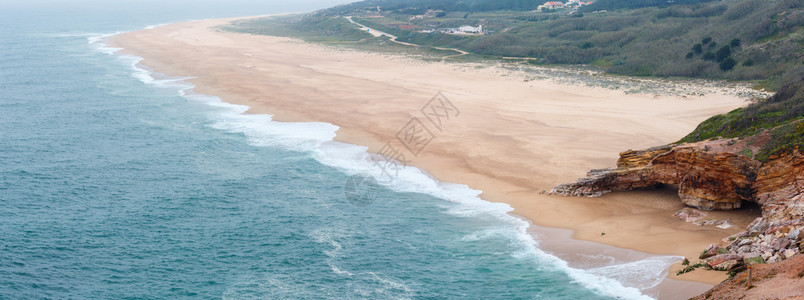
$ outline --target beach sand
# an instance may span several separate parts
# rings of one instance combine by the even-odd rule
[[[108,44],[145,59],[141,63],[169,76],[190,76],[196,92],[218,96],[227,102],[248,105],[251,113],[272,114],[277,121],[307,121],[326,122],[339,126],[336,140],[366,146],[373,152],[380,152],[387,142],[396,149],[407,151],[395,137],[414,116],[432,131],[432,140],[414,156],[407,152],[408,164],[424,169],[440,181],[464,184],[483,192],[481,196],[485,200],[510,204],[515,213],[540,226],[573,229],[573,238],[656,254],[669,254],[687,257],[693,262],[705,247],[741,230],[757,216],[757,211],[713,212],[712,217],[730,220],[735,226],[729,229],[692,225],[673,216],[674,212],[683,207],[672,190],[613,193],[597,198],[549,196],[542,192],[560,183],[574,181],[591,169],[614,167],[619,151],[644,148],[674,142],[693,130],[698,123],[713,115],[726,112],[746,104],[743,99],[727,95],[708,95],[701,97],[681,97],[629,94],[620,91],[576,85],[564,85],[545,80],[525,81],[508,71],[498,68],[474,68],[458,64],[426,62],[407,57],[347,50],[307,43],[295,39],[224,32],[210,27],[226,24],[234,19],[221,19],[179,23],[113,36]],[[440,130],[428,120],[421,110],[439,91],[460,111],[443,120]],[[725,273],[702,270],[671,278],[715,284],[726,278]],[[707,285],[685,288],[688,296],[706,289]]]

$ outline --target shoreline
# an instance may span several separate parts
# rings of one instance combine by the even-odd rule
[[[628,275],[645,275],[642,273],[653,271],[654,278],[660,282],[652,282],[655,286],[641,291],[645,294],[660,299],[684,300],[704,293],[713,287],[713,285],[696,281],[675,279],[668,275],[671,266],[659,271],[645,269],[646,261],[661,261],[668,258],[667,256],[659,256],[624,248],[588,241],[572,239],[573,232],[569,229],[551,228],[534,225],[528,230],[539,240],[539,247],[545,251],[567,262],[570,267],[594,271],[594,274],[604,275],[610,269],[622,272],[621,268],[631,268],[623,274],[621,280],[628,281]],[[679,294],[678,291],[685,291]]]
[[[738,231],[747,224],[748,219],[732,221],[735,227],[730,230],[694,226],[672,217],[672,211],[681,206],[677,199],[673,199],[673,195],[660,194],[649,192],[638,192],[629,195],[617,194],[596,199],[579,199],[542,195],[539,191],[549,189],[553,185],[583,176],[583,172],[591,168],[612,166],[617,154],[611,155],[611,150],[620,146],[612,146],[610,141],[606,150],[595,150],[587,148],[563,149],[555,150],[541,144],[543,149],[552,150],[550,157],[520,155],[512,160],[490,159],[488,154],[505,153],[506,146],[522,144],[523,140],[516,140],[509,135],[491,134],[463,120],[468,119],[477,121],[485,119],[487,112],[492,109],[482,97],[472,97],[471,92],[456,93],[455,89],[443,91],[461,109],[463,116],[457,119],[459,126],[458,131],[445,127],[442,135],[437,137],[430,146],[415,159],[411,165],[426,170],[441,182],[454,182],[468,184],[471,188],[485,191],[480,197],[491,202],[505,202],[515,209],[512,213],[531,221],[536,225],[572,229],[574,233],[573,238],[607,244],[657,254],[671,254],[689,257],[691,260],[697,258],[689,256],[698,252],[710,242],[716,242],[721,238]],[[364,91],[373,96],[385,96],[385,102],[394,102],[397,98],[373,92],[371,88],[363,85],[371,85],[372,81],[365,78],[350,81],[349,72],[367,56],[374,62],[386,59],[388,55],[375,55],[363,53],[347,52],[334,53],[342,61],[335,61],[333,66],[331,61],[315,61],[324,65],[309,64],[303,57],[301,61],[281,62],[272,62],[271,67],[287,67],[289,72],[313,70],[312,74],[317,74],[327,77],[323,82],[356,81],[362,84],[347,84],[346,94],[341,87],[329,87],[316,82],[309,83],[304,80],[316,81],[307,74],[290,78],[271,78],[260,80],[270,87],[279,87],[273,90],[279,94],[279,100],[286,98],[290,103],[269,103],[259,99],[266,89],[260,92],[260,88],[251,86],[247,87],[244,83],[229,85],[220,83],[218,79],[210,77],[230,75],[237,78],[242,73],[232,70],[239,68],[246,71],[257,69],[260,75],[267,70],[260,70],[260,59],[266,59],[265,53],[249,53],[260,51],[253,48],[237,48],[237,57],[247,62],[232,65],[233,60],[228,60],[229,64],[225,62],[217,62],[218,73],[194,72],[197,67],[189,66],[192,62],[181,62],[172,60],[169,51],[163,52],[161,58],[155,52],[161,51],[156,46],[143,43],[143,39],[150,40],[152,44],[158,41],[147,34],[139,39],[133,38],[127,41],[120,36],[137,36],[147,31],[168,32],[171,39],[161,39],[162,43],[184,43],[186,53],[201,52],[197,57],[202,58],[217,57],[209,54],[216,52],[215,46],[206,44],[206,48],[190,47],[186,46],[207,43],[219,43],[226,39],[233,39],[247,43],[256,41],[257,45],[279,44],[279,48],[295,45],[295,50],[313,51],[315,54],[335,52],[331,49],[324,49],[320,46],[308,44],[291,39],[218,32],[204,28],[217,24],[229,23],[229,21],[243,18],[198,21],[166,25],[152,30],[132,32],[114,36],[110,41],[113,46],[125,48],[124,53],[131,53],[144,58],[142,63],[171,76],[192,76],[196,74],[207,74],[206,78],[200,76],[187,80],[196,85],[196,92],[200,93],[220,96],[230,103],[249,105],[249,113],[268,113],[273,115],[275,121],[285,122],[304,121],[314,121],[325,122],[340,126],[335,140],[351,144],[368,146],[370,152],[379,152],[388,138],[394,134],[399,127],[418,110],[416,106],[424,103],[435,93],[433,88],[422,88],[421,82],[411,82],[407,85],[404,78],[399,83],[397,78],[375,80],[383,87],[388,87],[388,79],[395,85],[390,87],[395,95],[416,94],[398,104],[406,109],[384,107],[372,102],[371,97],[349,97],[355,90]],[[315,88],[313,92],[326,93],[354,98],[353,103],[369,106],[362,111],[352,112],[349,118],[355,117],[363,120],[344,125],[348,120],[323,116],[341,113],[350,114],[350,111],[328,111],[325,107],[317,110],[313,107],[316,103],[312,103],[305,108],[299,108],[299,102],[287,99],[313,99],[313,93],[298,90],[287,92],[280,89],[288,84],[299,84],[301,89]],[[548,130],[569,131],[566,127],[572,128],[571,116],[572,112],[553,101],[546,103],[554,108],[554,113],[561,114],[561,118],[553,118],[549,123],[525,117],[524,123],[521,114],[507,119],[502,113],[494,116],[505,120],[507,125],[514,123]],[[535,180],[522,176],[524,172],[500,172],[488,174],[488,169],[501,169],[510,168],[510,164],[528,160],[524,158],[542,160],[542,169],[545,165],[558,168],[564,162],[569,162],[572,167],[562,166],[564,169],[552,172],[542,172],[544,178]],[[704,106],[708,111],[704,113],[698,112],[693,121],[686,118],[684,124],[667,123],[674,126],[662,134],[666,137],[691,128],[681,128],[697,125],[696,121],[709,116],[710,112],[722,112],[726,109],[741,105],[742,102],[722,96],[716,107]],[[630,124],[622,124],[608,133],[609,137],[621,137],[631,141],[622,143],[629,146],[638,145],[649,145],[662,143],[660,139],[647,134],[651,130],[645,130],[639,135],[631,135],[624,129],[637,124],[636,120],[629,120]],[[483,143],[476,141],[459,148],[458,152],[463,153],[465,157],[456,157],[448,143],[444,144],[442,140],[458,143],[467,134],[499,141],[503,147],[482,151],[472,151]],[[575,99],[574,104],[582,110],[590,108],[594,114],[612,119],[633,117],[644,111],[629,111],[624,114],[600,104],[595,105],[582,100]],[[609,97],[640,98],[635,96],[623,95],[610,91],[603,96],[598,95],[599,91],[585,87],[578,87],[586,91],[576,91],[568,96],[579,96],[592,97],[596,100],[605,101]],[[413,62],[412,68],[436,69],[443,73],[450,73],[451,66],[434,63]],[[667,241],[676,241],[678,235],[692,235],[693,245],[682,245],[676,243],[675,247],[668,248]],[[388,62],[401,71],[410,66],[410,61],[399,62],[406,59],[397,57]],[[709,274],[702,279],[684,275],[681,279],[712,283],[721,279]],[[529,82],[553,93],[566,94],[556,87],[542,82]],[[650,224],[647,229],[618,231],[618,229],[641,223]],[[512,101],[512,104],[518,105],[529,113],[538,113],[538,109],[531,107],[526,103]],[[363,74],[368,73],[381,78],[385,69],[369,67]],[[646,242],[644,237],[638,237],[636,242],[630,234],[651,232],[650,241]],[[313,101],[326,107],[342,106],[331,101]],[[585,159],[581,161],[573,160],[572,155],[579,152],[586,153]],[[675,118],[682,119],[693,110],[673,111],[678,114]],[[204,40],[195,39],[186,33],[205,33]],[[605,205],[610,212],[592,212],[593,208],[601,206]],[[612,228],[606,236],[599,236],[599,228]],[[283,80],[285,84],[281,86],[271,85],[271,80]],[[570,221],[560,213],[568,211],[574,213]],[[627,107],[639,102],[634,99],[620,105]],[[278,54],[283,58],[298,54],[291,52]],[[275,68],[266,68],[274,72],[286,72]],[[516,99],[517,93],[512,93],[507,99]],[[263,58],[249,61],[248,59],[258,55]],[[556,155],[568,149],[571,154]],[[551,216],[544,214],[545,210],[556,213]],[[374,125],[378,130],[369,130],[365,128]],[[672,231],[673,227],[687,227],[684,229]],[[616,218],[631,218],[631,220],[617,221]],[[641,95],[640,101],[651,98]],[[571,138],[572,134],[564,135],[563,139]],[[333,100],[341,100],[345,97],[333,97]],[[659,102],[671,97],[659,97]],[[347,61],[350,55],[355,56],[352,61]],[[455,86],[456,82],[451,82],[446,86]],[[379,119],[371,117],[379,112]],[[549,136],[554,140],[561,135]],[[481,163],[471,163],[470,158]],[[652,119],[642,117],[636,119],[649,120]],[[655,103],[659,106],[667,106],[662,103]],[[556,162],[553,158],[564,159]],[[644,198],[650,199],[646,205]],[[595,126],[586,125],[584,129]],[[677,103],[680,99],[671,99]],[[639,139],[640,143],[631,143]],[[442,80],[437,77],[432,81]],[[282,50],[275,47],[271,50]],[[687,104],[682,102],[674,105]],[[674,200],[678,205],[672,205]],[[692,234],[685,234],[688,230]],[[209,68],[216,69],[215,65]],[[518,81],[519,86],[524,84]],[[522,131],[515,134],[524,134]],[[138,50],[136,45],[141,45]],[[464,107],[474,108],[469,110]],[[506,91],[496,90],[502,93]],[[702,247],[697,246],[703,243]],[[494,87],[484,87],[490,89]]]

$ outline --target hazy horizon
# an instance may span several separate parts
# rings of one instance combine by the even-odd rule
[[[224,2],[209,0],[194,1],[184,0],[174,0],[162,1],[152,0],[138,1],[130,0],[116,1],[80,0],[76,1],[62,0],[49,0],[29,1],[23,2],[2,0],[0,4],[0,14],[12,18],[23,15],[39,17],[36,21],[43,23],[50,23],[54,19],[68,19],[87,15],[82,13],[92,9],[99,13],[93,16],[104,16],[125,22],[135,23],[137,19],[152,12],[161,16],[172,16],[176,20],[164,20],[168,22],[179,21],[183,19],[213,18],[244,16],[283,13],[302,13],[353,2],[353,0],[310,0],[286,1],[270,0],[266,1],[252,0],[235,0]]]

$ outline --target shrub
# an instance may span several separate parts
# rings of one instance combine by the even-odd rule
[[[703,262],[702,261],[692,265],[688,265],[684,268],[676,272],[676,274],[677,276],[686,273],[690,272],[698,268],[708,266]]]
[[[730,57],[726,57],[719,65],[720,69],[724,71],[728,71],[732,69],[736,64],[736,61]]]
[[[764,260],[759,256],[756,257],[748,258],[744,260],[746,264],[751,265],[755,264],[759,264],[764,263]]]
[[[730,45],[733,48],[737,48],[741,46],[741,40],[736,38],[731,40]]]
[[[699,54],[702,53],[702,44],[698,43],[694,45],[692,49],[695,53]]]
[[[722,62],[731,55],[731,50],[729,46],[722,46],[716,53],[716,58],[718,62]]]
[[[685,57],[686,59],[690,59],[693,58],[694,54],[693,52],[688,52]]]
[[[704,60],[714,61],[716,58],[715,54],[710,51],[711,52],[706,52],[702,57],[703,61]]]

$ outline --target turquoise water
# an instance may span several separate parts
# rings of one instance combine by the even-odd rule
[[[191,87],[180,80],[162,77],[136,64],[138,58],[119,55],[103,44],[103,37],[114,32],[140,29],[149,25],[200,18],[255,14],[254,10],[195,9],[191,12],[174,6],[158,11],[89,6],[81,6],[15,7],[0,11],[0,226],[0,299],[81,298],[110,299],[124,298],[333,299],[595,299],[643,297],[638,289],[624,287],[617,281],[568,267],[566,263],[541,251],[526,230],[529,224],[507,214],[509,206],[484,202],[464,186],[436,182],[418,170],[408,168],[393,184],[380,186],[377,199],[366,207],[351,205],[344,196],[344,185],[352,174],[374,173],[363,148],[330,141],[337,127],[321,123],[276,123],[266,115],[242,115],[245,107],[230,105],[213,96],[192,94]],[[270,14],[294,8],[277,8]]]

